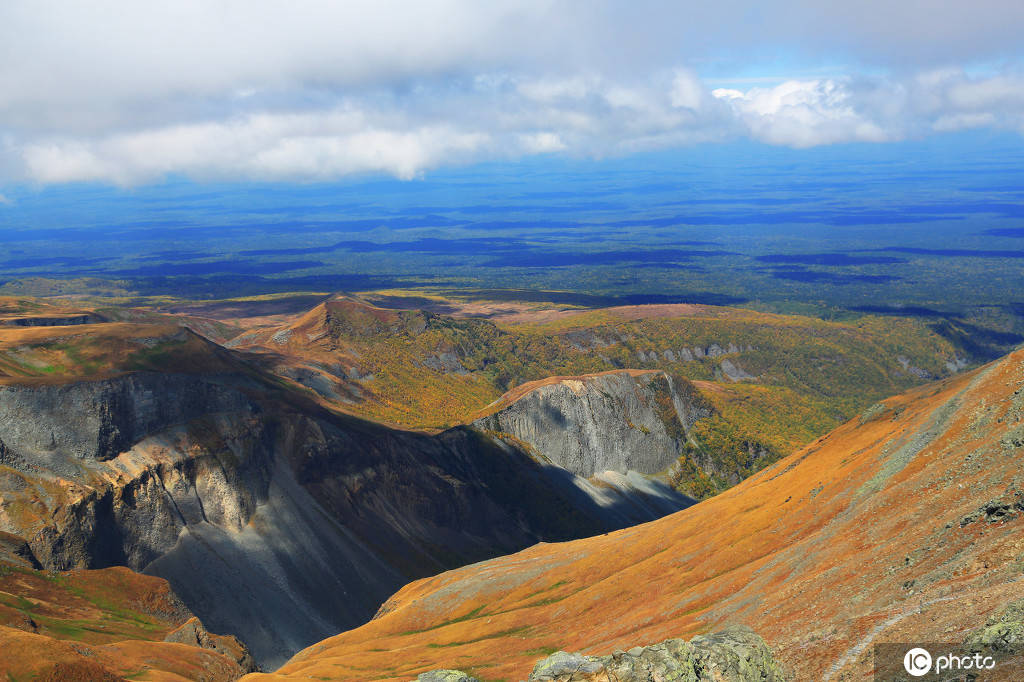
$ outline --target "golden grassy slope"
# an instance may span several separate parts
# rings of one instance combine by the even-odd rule
[[[191,617],[174,595],[164,579],[137,574],[125,568],[49,573],[6,562],[0,562],[0,676],[8,680],[113,680],[129,677],[134,680],[232,680],[243,672],[236,660],[243,650],[234,638],[212,636],[224,652],[162,640]]]
[[[393,597],[370,624],[305,649],[274,675],[245,678],[250,682],[309,679],[408,679],[418,672],[442,667],[467,669],[486,680],[523,680],[537,657],[554,648],[598,653],[716,630],[729,623],[747,624],[763,635],[796,679],[865,679],[871,671],[871,643],[890,641],[959,641],[1008,601],[1024,597],[1023,475],[1019,464],[1024,446],[1024,351],[1020,351],[970,374],[921,387],[883,403],[718,496],[664,519],[607,535],[567,543],[537,545],[518,554],[470,566],[410,584]]]

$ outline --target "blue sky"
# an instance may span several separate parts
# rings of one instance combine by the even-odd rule
[[[746,141],[800,149],[839,144],[892,144],[965,131],[1024,132],[1024,3],[1013,0],[865,0],[838,4],[811,0],[687,2],[522,0],[518,2],[450,0],[317,2],[287,3],[258,0],[182,1],[160,5],[114,0],[86,3],[11,0],[0,5],[0,206],[10,203],[14,187],[93,182],[131,187],[182,176],[198,182],[250,181],[283,182],[331,181],[375,172],[410,180],[439,168],[538,158],[619,158],[645,152]]]

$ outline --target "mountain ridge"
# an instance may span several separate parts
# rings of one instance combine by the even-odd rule
[[[247,677],[252,682],[306,679],[328,671],[332,679],[358,679],[357,667],[377,666],[395,680],[432,667],[461,667],[484,679],[524,677],[532,660],[528,652],[544,647],[597,652],[709,631],[730,623],[749,625],[767,640],[778,660],[796,679],[839,679],[871,673],[871,644],[883,641],[966,641],[997,612],[1024,596],[1024,545],[1018,527],[1024,519],[1024,479],[1016,463],[1024,447],[1024,349],[977,370],[890,398],[804,448],[715,497],[659,520],[606,535],[558,544],[540,544],[518,553],[415,582],[395,594],[372,622],[302,651],[273,675]],[[372,647],[403,651],[403,661],[379,660]],[[872,561],[850,560],[870,553]]]
[[[35,363],[37,375],[8,376],[0,385],[0,530],[23,537],[44,569],[61,571],[121,565],[163,577],[211,630],[239,635],[260,662],[269,666],[319,638],[369,619],[388,595],[410,579],[518,549],[542,539],[564,539],[603,532],[662,515],[688,503],[679,495],[630,478],[591,482],[537,462],[515,445],[462,427],[435,434],[396,430],[329,409],[317,397],[265,372],[247,355],[218,346],[184,328],[122,322],[30,329],[35,346],[25,346],[24,330],[0,328],[0,345]],[[51,373],[38,370],[43,362],[59,363]]]

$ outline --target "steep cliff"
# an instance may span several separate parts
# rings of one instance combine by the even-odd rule
[[[566,543],[537,545],[521,552],[412,583],[391,598],[374,621],[302,651],[276,673],[276,679],[361,679],[360,670],[381,671],[380,678],[403,680],[438,667],[458,667],[482,678],[525,679],[541,650],[605,652],[673,637],[689,638],[735,624],[748,626],[763,637],[792,680],[869,679],[875,666],[874,644],[940,642],[1012,657],[998,663],[1009,667],[1002,679],[1019,679],[1021,655],[1011,644],[1019,637],[1024,563],[1024,480],[1019,463],[1024,452],[1024,349],[984,368],[885,400],[839,428],[721,494],[663,519],[609,534]],[[893,673],[902,668],[903,647]]]
[[[525,384],[505,394],[472,422],[475,427],[493,434],[504,434],[524,444],[533,455],[582,477],[614,478],[613,473],[645,476],[657,486],[665,486],[696,498],[707,497],[736,483],[781,456],[749,431],[738,431],[733,423],[722,415],[723,407],[733,420],[740,412],[733,406],[746,395],[734,396],[738,389],[701,381],[695,382],[658,370],[620,370],[572,377],[555,377]]]
[[[690,382],[659,371],[624,370],[576,377],[557,377],[524,385],[505,395],[488,415],[476,419],[473,424],[481,429],[510,434],[528,444],[543,458],[580,476],[589,477],[606,470],[652,474],[664,471],[686,451],[687,432],[698,419],[712,415],[712,409]]]
[[[175,328],[172,342],[142,334],[149,350],[170,343],[182,371],[162,372],[133,369],[152,366],[136,360],[111,366],[89,378],[0,378],[0,530],[24,538],[38,562],[47,569],[126,567],[166,578],[188,607],[213,631],[239,635],[262,664],[271,668],[301,647],[369,619],[387,597],[408,580],[547,541],[592,535],[657,517],[685,506],[685,499],[626,476],[598,485],[536,461],[516,445],[463,427],[436,435],[399,431],[329,411],[310,395],[289,387],[235,355]]]

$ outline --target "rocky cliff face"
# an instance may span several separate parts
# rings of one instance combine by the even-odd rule
[[[478,428],[510,434],[530,445],[539,455],[579,476],[588,477],[607,470],[621,472],[634,471],[650,475],[665,470],[683,454],[688,431],[698,419],[711,415],[712,409],[688,381],[660,371],[630,371],[626,370],[568,378],[557,378],[525,385],[503,398],[504,405],[492,413],[473,422]]]
[[[595,534],[657,517],[686,505],[684,500],[661,496],[627,477],[599,486],[537,462],[516,446],[463,427],[435,436],[399,431],[326,411],[307,397],[240,365],[237,372],[211,376],[144,372],[70,383],[8,382],[0,388],[0,530],[24,538],[42,567],[60,570],[121,565],[166,578],[190,609],[213,631],[239,635],[264,667],[273,667],[303,646],[368,620],[388,596],[409,580],[537,543]]]
[[[68,459],[108,460],[128,448],[146,435],[163,430],[169,426],[217,413],[245,411],[247,402],[238,390],[226,388],[222,378],[172,374],[138,373],[97,381],[85,381],[46,385],[12,384],[0,386],[0,442],[8,457],[18,457],[29,464],[51,468]]]

